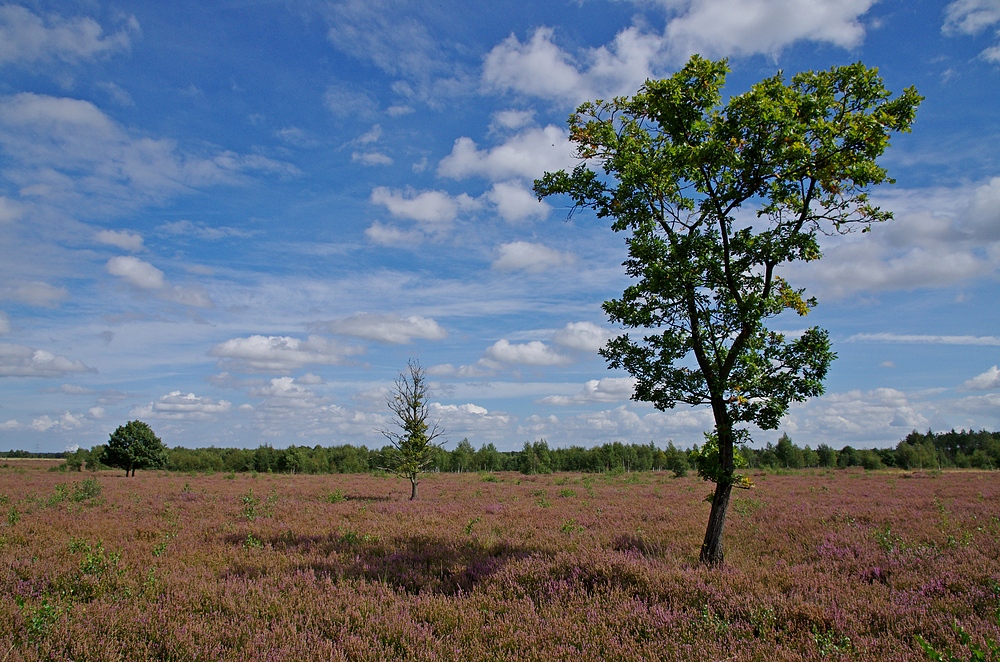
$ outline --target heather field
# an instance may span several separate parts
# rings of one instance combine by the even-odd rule
[[[820,660],[928,660],[916,636],[967,661],[972,647],[1000,639],[1000,484],[995,473],[971,471],[932,473],[817,471],[755,475],[756,489],[737,492],[727,527],[727,562],[723,569],[706,569],[696,562],[709,507],[707,483],[663,473],[604,475],[432,474],[421,483],[420,500],[408,502],[408,482],[381,476],[210,475],[49,472],[43,462],[0,461],[0,662],[24,660]],[[954,628],[957,623],[970,637],[965,644]]]

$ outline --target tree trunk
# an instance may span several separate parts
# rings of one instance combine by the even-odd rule
[[[414,500],[417,498],[418,484],[416,480],[411,478],[411,495],[410,500]]]
[[[721,399],[713,401],[713,411],[716,422],[716,439],[718,447],[721,474],[715,478],[717,482],[705,536],[700,555],[700,562],[712,566],[720,565],[724,562],[723,538],[724,528],[733,485],[733,475],[735,470],[733,432],[732,423],[725,406]]]
[[[732,483],[727,481],[720,481],[716,486],[708,524],[700,555],[700,561],[707,565],[719,565],[723,563],[724,555],[722,543],[724,529],[732,488]]]

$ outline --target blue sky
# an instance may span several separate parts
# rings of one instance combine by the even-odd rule
[[[787,431],[799,445],[891,446],[912,429],[1000,428],[1000,340],[997,278],[1000,258],[1000,1],[648,0],[489,3],[357,1],[125,2],[41,1],[0,5],[0,448],[54,451],[103,443],[114,428],[135,417],[147,421],[170,446],[382,444],[387,389],[410,357],[421,362],[433,379],[432,414],[448,431],[449,447],[462,438],[515,450],[528,439],[589,446],[611,441],[691,445],[712,425],[708,411],[683,408],[662,412],[632,401],[628,375],[608,370],[595,350],[615,333],[599,306],[623,290],[624,239],[590,214],[568,215],[557,201],[536,202],[529,190],[533,177],[574,164],[565,118],[581,100],[635,92],[645,79],[675,72],[691,53],[731,58],[727,93],[738,93],[765,76],[863,61],[878,68],[892,92],[914,84],[925,98],[911,134],[896,137],[882,161],[898,182],[873,196],[897,218],[867,234],[824,240],[824,259],[790,271],[788,277],[820,299],[808,322],[828,328],[837,354],[824,396],[792,408],[778,432],[757,432],[756,444]],[[778,319],[775,327],[794,332],[802,320]]]

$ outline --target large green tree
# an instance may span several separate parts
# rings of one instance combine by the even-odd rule
[[[749,439],[749,424],[774,430],[790,403],[823,393],[822,382],[834,357],[826,331],[814,327],[793,338],[768,329],[764,323],[788,310],[804,316],[817,302],[787,282],[782,266],[821,258],[817,233],[841,233],[890,219],[892,214],[873,205],[867,196],[872,186],[892,181],[876,160],[888,146],[891,133],[909,131],[921,98],[912,87],[893,99],[875,69],[856,64],[794,75],[788,83],[780,72],[721,104],[728,63],[695,56],[671,78],[647,81],[635,96],[584,103],[568,120],[580,162],[574,170],[547,173],[534,184],[538,197],[567,194],[575,204],[612,219],[614,231],[629,232],[626,271],[634,281],[619,298],[605,302],[604,309],[612,321],[642,332],[613,338],[601,352],[611,367],[624,368],[637,379],[633,398],[666,410],[679,403],[710,406],[716,426],[709,434],[719,454],[710,478],[717,483],[700,559],[710,564],[723,562],[723,531],[732,487],[747,480],[734,472],[734,445]]]
[[[433,461],[435,453],[441,446],[434,440],[445,433],[438,425],[429,423],[428,385],[425,370],[415,361],[409,361],[406,372],[401,373],[396,380],[393,390],[386,403],[393,415],[393,427],[379,430],[391,443],[381,454],[383,469],[409,480],[411,484],[411,500],[417,499],[419,477]]]
[[[118,427],[110,436],[109,441],[100,460],[105,465],[124,469],[127,475],[135,476],[135,469],[164,468],[167,462],[166,448],[161,440],[145,422],[135,420]]]

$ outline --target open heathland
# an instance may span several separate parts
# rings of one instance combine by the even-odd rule
[[[727,526],[725,566],[711,569],[697,563],[712,487],[694,477],[674,478],[670,473],[554,474],[429,474],[422,479],[419,500],[410,502],[407,482],[380,475],[167,474],[141,471],[132,479],[111,470],[89,474],[50,472],[42,464],[0,462],[0,660],[580,660],[928,660],[923,644],[964,661],[1000,638],[1000,482],[992,471],[915,472],[807,471],[753,475],[757,487],[736,493]]]

